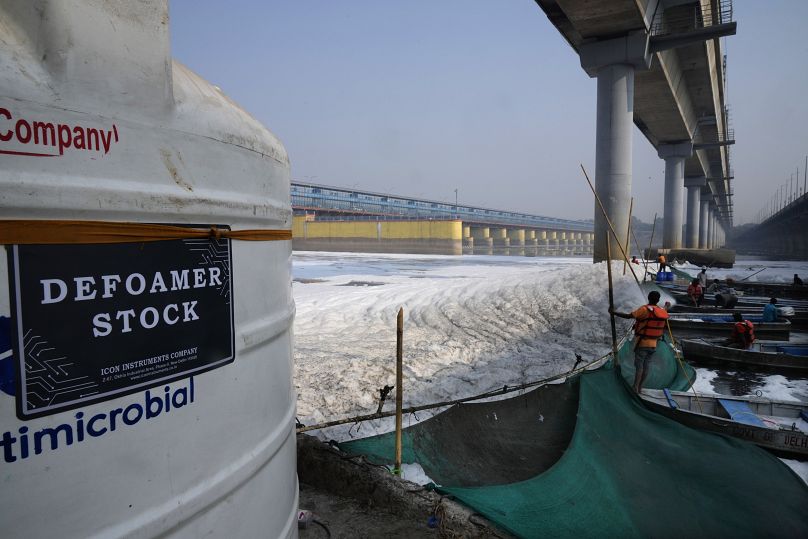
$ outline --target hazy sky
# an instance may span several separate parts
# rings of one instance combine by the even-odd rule
[[[584,73],[575,54],[533,0],[351,0],[205,1],[175,0],[170,3],[173,56],[216,85],[280,137],[290,154],[293,179],[450,201],[458,188],[460,202],[567,218],[592,218],[594,205],[578,163],[582,163],[594,175],[596,82]],[[736,224],[754,219],[767,198],[799,168],[801,179],[808,147],[808,0],[735,0],[738,35],[727,38],[729,98],[737,142],[732,151],[735,180]],[[635,127],[633,188],[636,215],[647,222],[662,212],[664,163]]]

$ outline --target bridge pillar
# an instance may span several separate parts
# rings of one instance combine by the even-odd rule
[[[593,40],[581,45],[579,51],[581,65],[590,77],[597,77],[596,163],[595,168],[595,189],[604,207],[605,212],[618,234],[626,230],[628,223],[628,209],[631,193],[632,171],[632,140],[634,97],[634,75],[636,69],[650,68],[651,56],[648,52],[648,38],[645,32],[641,31],[620,38]],[[611,237],[607,220],[596,201],[594,211],[595,244],[593,262],[606,260],[606,241],[610,241],[612,257],[619,256],[618,238]]]
[[[526,229],[524,242],[525,248],[525,256],[536,256],[538,253],[538,240],[536,236],[536,229]]]
[[[558,253],[559,240],[558,239],[558,233],[555,231],[547,231],[548,245],[548,254],[557,255]]]
[[[699,232],[699,243],[698,247],[701,249],[708,249],[709,211],[709,206],[712,195],[709,193],[702,193],[700,201],[701,206],[701,210]]]
[[[684,179],[684,184],[687,189],[687,213],[686,226],[685,247],[692,248],[699,248],[699,243],[700,215],[701,212],[700,201],[701,188],[706,185],[706,178],[703,176],[689,176]]]
[[[568,241],[569,233],[567,232],[558,232],[558,247],[559,247],[558,251],[559,255],[565,256],[568,254],[569,246],[569,239]]]
[[[663,244],[663,248],[682,248],[682,221],[684,174],[684,163],[686,158],[692,156],[692,142],[687,142],[675,144],[663,144],[658,147],[658,156],[665,160],[664,209]]]
[[[507,235],[507,229],[504,227],[489,227],[490,233],[493,243],[494,254],[509,254],[508,249],[510,245],[510,241]]]
[[[509,240],[510,246],[521,247],[525,245],[526,230],[522,229],[507,229],[506,235]]]
[[[493,240],[490,236],[490,231],[489,227],[483,227],[471,226],[470,228],[471,236],[473,240],[473,249],[475,254],[492,254],[493,246]]]
[[[536,230],[536,236],[538,244],[537,255],[548,255],[548,246],[549,242],[546,230]]]

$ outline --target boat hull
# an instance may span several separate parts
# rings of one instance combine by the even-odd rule
[[[690,335],[702,334],[722,334],[728,337],[731,333],[732,329],[732,323],[724,321],[717,322],[695,319],[670,317],[669,322],[671,329],[674,333],[686,333]],[[755,324],[755,333],[758,337],[773,340],[784,341],[788,341],[790,337],[791,324],[787,322],[775,322],[767,323]]]
[[[798,430],[781,430],[751,425],[734,421],[729,418],[711,414],[708,412],[719,413],[718,398],[699,395],[697,405],[694,396],[677,392],[670,392],[680,408],[674,409],[668,405],[662,391],[644,390],[641,399],[645,406],[655,412],[692,428],[724,435],[750,442],[781,457],[808,461],[808,434]],[[769,407],[767,415],[778,415],[778,413],[798,413],[800,406],[774,401],[767,401],[763,399],[744,399],[754,411],[764,407]],[[706,413],[697,412],[699,404]],[[732,400],[741,400],[734,396]]]
[[[783,353],[736,349],[705,342],[701,342],[694,340],[684,339],[679,341],[685,358],[689,360],[714,361],[757,367],[764,367],[781,370],[808,370],[808,357]]]

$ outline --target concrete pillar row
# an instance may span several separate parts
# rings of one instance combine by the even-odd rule
[[[663,244],[663,248],[682,248],[682,222],[684,175],[684,161],[692,155],[692,143],[688,141],[675,144],[663,144],[658,147],[658,156],[665,160],[664,209]]]
[[[709,206],[712,195],[708,193],[702,193],[700,201],[701,207],[699,234],[699,249],[707,249],[708,239],[708,232],[709,224],[708,226],[709,214]]]
[[[632,169],[632,142],[634,95],[634,75],[636,69],[649,69],[652,55],[648,53],[648,39],[644,30],[618,38],[588,41],[579,47],[581,65],[590,77],[597,77],[595,189],[604,207],[605,213],[617,231],[625,231],[628,224],[628,212],[631,193]],[[611,237],[607,220],[596,201],[594,211],[595,245],[593,256],[594,263],[605,260],[607,254],[606,241],[611,241],[611,250],[614,257],[619,252],[618,243],[619,239]]]
[[[707,185],[705,176],[689,176],[684,179],[684,184],[687,190],[687,214],[686,225],[685,246],[689,248],[699,248],[699,236],[701,209],[701,188]]]

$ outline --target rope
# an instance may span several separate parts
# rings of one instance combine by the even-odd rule
[[[270,229],[232,230],[219,228],[214,225],[209,227],[189,227],[172,225],[125,222],[52,220],[0,220],[0,244],[10,245],[53,244],[104,244],[150,242],[183,239],[223,238],[246,241],[283,241],[292,239],[292,231],[287,229]]]
[[[451,400],[405,408],[401,411],[404,414],[450,406],[502,395],[529,388],[539,386],[583,372],[596,363],[600,362],[612,355],[611,351],[575,369],[550,377],[514,386],[505,385],[500,389],[492,390],[477,395]],[[297,428],[295,432],[300,433],[346,424],[391,417],[395,415],[396,411],[391,411],[350,417]]]
[[[678,363],[684,374],[688,382],[690,388],[693,392],[695,400],[699,409],[700,413],[704,413],[696,391],[693,385],[695,383],[690,378],[684,365],[682,360],[676,347],[676,342],[673,336],[671,328],[668,320],[666,318],[666,324],[669,334],[671,341],[671,347],[673,350]]]

